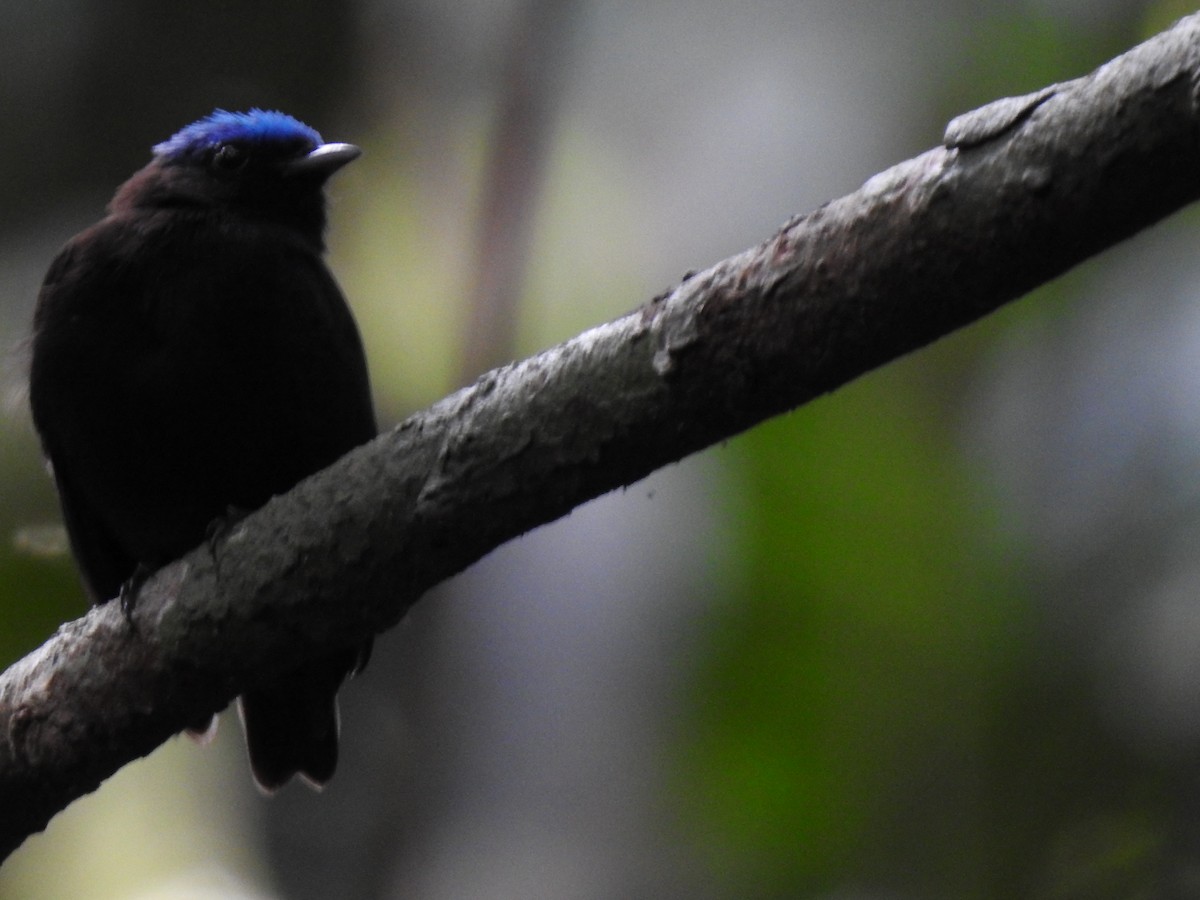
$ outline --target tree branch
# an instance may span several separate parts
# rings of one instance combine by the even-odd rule
[[[498,369],[339,461],[149,580],[139,598],[131,629],[111,602],[62,627],[46,644],[0,676],[0,858],[123,764],[147,753],[204,712],[223,708],[237,693],[332,645],[351,644],[395,624],[422,593],[500,544],[591,499],[812,399],[987,313],[1195,199],[1200,193],[1200,14],[1081,79],[989,105],[949,124],[945,144],[872,178],[858,191],[788,223],[766,242],[694,276],[632,313],[522,362]]]

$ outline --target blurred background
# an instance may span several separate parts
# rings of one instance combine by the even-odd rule
[[[1191,209],[966,331],[509,544],[428,596],[378,645],[368,672],[344,688],[342,768],[322,796],[294,784],[270,801],[254,792],[232,714],[208,748],[179,737],[71,806],[0,868],[0,898],[824,898],[1187,897],[1200,895],[1200,295],[1199,216]],[[148,0],[9,0],[0,16],[0,205],[0,341],[5,358],[0,440],[0,665],[16,660],[85,608],[24,402],[22,344],[41,277],[60,244],[99,217],[114,187],[148,159],[150,146],[214,108],[278,107],[367,152],[332,183],[330,257],[364,331],[382,425],[391,425],[497,364],[524,356],[637,306],[684,275],[767,238],[781,222],[936,144],[949,117],[995,98],[1081,75],[1192,10],[1190,3],[1111,0],[843,2],[836,0],[660,0],[644,6],[607,0],[304,0],[165,4]]]

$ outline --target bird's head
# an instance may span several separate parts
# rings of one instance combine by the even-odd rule
[[[315,232],[318,240],[324,224],[324,199],[322,189],[329,176],[362,153],[352,144],[324,142],[318,132],[283,112],[252,109],[247,112],[217,111],[187,126],[153,148],[154,159],[120,188],[111,205],[113,212],[134,208],[210,208],[228,211],[243,218],[272,221]]]

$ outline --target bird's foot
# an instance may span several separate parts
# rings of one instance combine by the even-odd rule
[[[142,587],[154,571],[142,563],[138,563],[132,575],[121,585],[118,596],[121,612],[131,628],[135,627],[132,616],[137,597]]]

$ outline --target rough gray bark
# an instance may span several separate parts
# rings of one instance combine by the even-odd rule
[[[504,542],[588,500],[796,406],[984,315],[1200,196],[1200,14],[1079,80],[990,105],[951,122],[943,145],[874,177],[855,193],[793,220],[763,244],[691,277],[638,310],[525,361],[496,370],[340,461],[155,576],[140,594],[131,628],[112,603],[62,627],[46,644],[0,676],[0,859],[66,805],[209,710],[223,708],[236,694],[330,645],[352,643],[396,623],[423,592]]]

